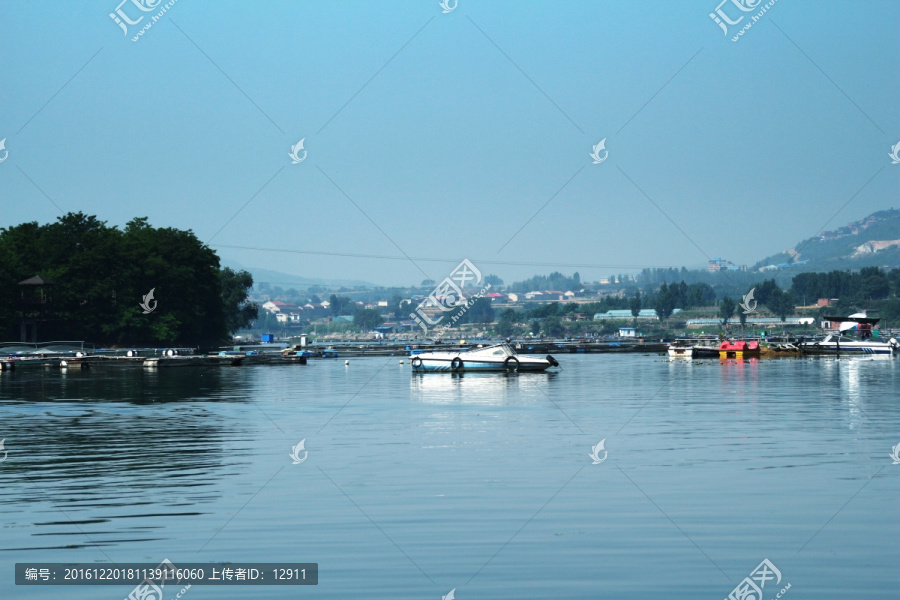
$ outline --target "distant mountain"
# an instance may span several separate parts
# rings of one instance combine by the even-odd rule
[[[222,258],[220,265],[238,270],[240,269],[249,271],[253,277],[255,287],[262,283],[268,283],[273,286],[279,286],[283,288],[295,287],[305,289],[314,285],[323,287],[327,289],[335,289],[341,287],[358,287],[375,288],[375,284],[369,282],[358,280],[330,279],[308,278],[277,271],[253,267],[246,267],[236,261]]]
[[[768,267],[771,270],[823,271],[854,269],[870,266],[878,266],[892,268],[900,267],[900,210],[891,209],[874,213],[865,218],[832,231],[824,231],[819,235],[800,242],[792,249],[767,257],[753,266],[752,270]]]

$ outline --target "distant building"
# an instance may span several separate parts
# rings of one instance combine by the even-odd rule
[[[709,272],[728,271],[747,271],[747,266],[745,265],[736,266],[732,262],[722,258],[715,258],[707,263]]]
[[[726,269],[727,266],[732,265],[733,267],[733,263],[723,258],[718,257],[713,259],[708,262],[708,268],[709,272],[717,272]]]
[[[292,311],[300,311],[302,309],[296,305],[279,301],[268,301],[262,305],[262,308],[268,312],[275,314],[280,313],[286,313]]]
[[[519,301],[519,295],[516,293],[511,293],[507,294],[508,301],[515,303]]]
[[[620,319],[629,319],[633,318],[630,310],[611,310],[604,313],[596,313],[593,318],[595,320]]]
[[[788,317],[783,323],[779,317],[749,317],[745,320],[747,325],[771,326],[786,326],[809,325],[814,323],[815,319],[811,317]],[[698,328],[706,326],[722,326],[722,319],[718,318],[699,318],[687,320],[686,325],[689,328]],[[729,321],[734,324],[736,320]]]
[[[630,310],[626,309],[620,310],[611,310],[604,313],[596,313],[593,318],[595,320],[622,319],[632,319],[634,318]],[[658,316],[655,309],[642,309],[638,314],[637,319],[642,320],[658,320]]]
[[[769,271],[774,271],[786,269],[798,266],[805,264],[810,261],[806,260],[793,262],[791,263],[785,263],[773,264],[767,265],[758,269],[760,272]]]
[[[633,338],[636,337],[636,329],[632,327],[623,327],[618,329],[618,333],[619,337]]]
[[[304,320],[299,312],[279,312],[274,314],[278,323],[300,323]]]

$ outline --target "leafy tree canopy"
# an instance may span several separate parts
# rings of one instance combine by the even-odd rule
[[[382,317],[375,309],[360,309],[355,313],[353,321],[354,325],[365,331],[370,331],[381,325],[384,322]]]
[[[44,341],[55,339],[74,339],[121,345],[217,345],[227,340],[229,334],[256,317],[256,309],[246,303],[253,282],[250,273],[219,268],[219,257],[190,231],[152,227],[146,218],[134,218],[122,229],[108,226],[96,217],[77,212],[59,217],[55,222],[43,225],[33,222],[0,229],[0,331],[5,339],[18,339],[23,307],[20,294],[36,292],[17,286],[19,282],[37,274],[56,283],[43,289],[50,299],[42,312],[25,306],[25,319],[38,321],[37,340]]]

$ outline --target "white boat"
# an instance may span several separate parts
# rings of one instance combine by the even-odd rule
[[[895,337],[885,341],[866,339],[860,339],[838,334],[829,334],[821,341],[804,342],[799,345],[801,353],[812,354],[832,354],[836,355],[845,354],[852,355],[875,354],[892,355],[898,352],[900,345]]]
[[[508,371],[519,372],[539,372],[558,365],[556,359],[549,355],[544,358],[522,355],[518,355],[509,344],[502,343],[495,345],[469,350],[425,352],[410,356],[410,363],[414,373],[431,372]]]
[[[823,319],[830,321],[840,321],[838,333],[829,334],[822,340],[799,343],[800,352],[808,354],[819,354],[838,355],[842,354],[855,355],[893,355],[900,350],[900,344],[896,338],[884,341],[872,338],[872,328],[880,319],[867,317],[865,313],[858,313],[845,317],[834,317],[824,316]],[[858,330],[860,337],[853,337],[843,334],[844,331]]]
[[[669,358],[675,359],[676,358],[693,358],[694,354],[694,346],[688,342],[678,340],[668,345],[667,351]]]

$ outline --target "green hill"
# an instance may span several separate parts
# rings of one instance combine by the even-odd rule
[[[752,270],[768,267],[771,269],[788,267],[787,270],[824,272],[833,270],[858,269],[869,266],[892,268],[900,267],[900,210],[890,209],[874,213],[865,218],[832,231],[824,231],[819,235],[802,241],[790,250],[767,257],[753,266]]]

